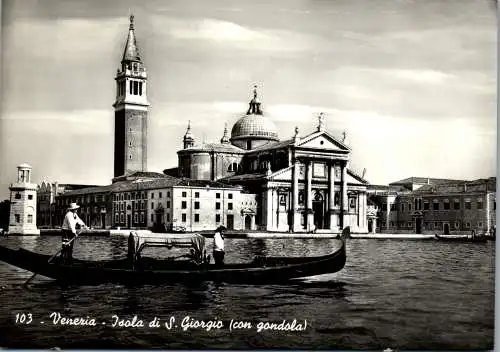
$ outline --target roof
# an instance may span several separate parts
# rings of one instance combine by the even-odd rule
[[[242,149],[231,144],[223,143],[207,143],[209,144],[204,144],[200,146],[195,146],[184,149],[182,149],[177,152],[178,154],[196,152],[218,152],[235,153],[239,153],[241,154],[247,152]]]
[[[293,139],[289,139],[283,141],[272,143],[274,142],[270,142],[264,145],[258,147],[248,152],[251,152],[256,151],[254,152],[268,150],[277,149],[288,146],[294,144]]]
[[[408,184],[435,184],[456,183],[461,183],[468,182],[470,181],[463,180],[443,179],[439,178],[417,177],[410,177],[405,179],[390,183],[389,185]]]
[[[139,178],[151,178],[149,179],[157,178],[161,178],[165,177],[165,174],[156,172],[141,171],[137,171],[135,172],[134,172],[119,176],[113,178],[113,182],[123,181],[127,180],[131,180]]]
[[[255,173],[251,174],[245,174],[229,176],[224,178],[219,179],[220,182],[230,182],[247,181],[254,180],[263,179],[267,176],[266,175],[261,173]]]
[[[125,47],[122,61],[136,61],[141,62],[141,60],[139,52],[137,45],[136,40],[134,29],[134,17],[132,14],[130,17],[130,23],[127,41]]]
[[[216,181],[204,180],[197,180],[184,178],[175,186],[192,187],[198,187],[203,188],[201,187],[222,188],[227,188],[232,189],[236,187],[220,182]]]

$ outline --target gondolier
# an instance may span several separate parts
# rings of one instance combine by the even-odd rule
[[[224,237],[223,232],[226,228],[224,226],[220,226],[215,230],[214,241],[213,250],[213,254],[214,260],[216,265],[223,265],[224,263],[224,257],[225,253],[224,246]]]
[[[76,203],[71,203],[65,216],[62,227],[62,243],[61,256],[66,264],[71,263],[72,259],[72,255],[74,242],[73,238],[77,235],[76,230],[77,225],[84,228],[88,228],[85,224],[79,217],[76,210],[80,208]]]

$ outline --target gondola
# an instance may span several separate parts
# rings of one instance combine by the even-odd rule
[[[158,284],[183,281],[212,281],[234,283],[277,283],[293,279],[329,273],[334,273],[342,270],[346,262],[346,234],[350,233],[347,227],[340,238],[341,244],[339,248],[328,255],[312,257],[274,257],[260,256],[255,258],[252,262],[246,263],[216,265],[212,263],[204,250],[204,237],[200,235],[185,234],[167,235],[163,234],[159,238],[143,237],[133,233],[129,237],[129,251],[127,257],[115,260],[96,261],[80,260],[74,259],[71,264],[64,264],[59,256],[49,262],[50,256],[37,253],[23,249],[11,249],[0,245],[0,260],[9,264],[58,281],[70,284],[87,285],[107,283],[130,284]],[[190,249],[187,259],[179,260],[141,257],[142,250],[147,247],[185,247]]]
[[[441,235],[435,234],[436,239],[440,241],[453,242],[466,242],[479,243],[483,243],[487,242],[487,237],[483,235],[478,235],[474,236],[468,235]]]

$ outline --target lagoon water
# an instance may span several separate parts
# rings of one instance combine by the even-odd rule
[[[167,348],[172,349],[229,348],[364,349],[492,349],[494,334],[494,279],[495,243],[478,244],[468,243],[443,243],[432,240],[422,241],[350,239],[348,243],[348,258],[346,266],[341,272],[300,280],[289,285],[236,285],[207,283],[199,284],[170,284],[132,287],[108,284],[97,286],[62,286],[46,278],[37,277],[27,289],[21,285],[32,274],[0,262],[0,347],[27,348]],[[226,262],[247,260],[256,255],[313,255],[326,253],[339,244],[335,239],[226,239]],[[126,254],[126,238],[81,237],[76,242],[74,256],[80,258],[118,258]],[[59,237],[0,238],[0,243],[48,254],[56,253],[61,243]],[[96,326],[68,326],[54,323],[50,316],[54,311],[68,318],[96,319]],[[180,322],[184,319],[224,324],[222,328],[191,328],[184,331]],[[265,323],[291,323],[296,320],[295,331],[256,330]],[[144,327],[112,327],[115,318],[133,320],[143,320]],[[230,320],[247,323],[244,329],[229,329]],[[147,325],[155,317],[159,318],[161,327],[150,329]],[[174,317],[173,329],[167,330],[163,324]],[[211,247],[211,240],[207,240],[207,248]]]

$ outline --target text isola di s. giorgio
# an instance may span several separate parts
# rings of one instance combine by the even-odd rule
[[[129,328],[138,329],[145,328],[189,331],[192,330],[203,330],[207,331],[227,329],[230,331],[255,329],[257,332],[272,331],[284,331],[299,332],[307,330],[307,320],[299,320],[295,319],[289,320],[284,319],[277,321],[249,321],[236,319],[226,320],[213,319],[207,320],[202,320],[194,318],[190,316],[178,317],[174,316],[162,317],[155,316],[151,318],[144,319],[136,315],[133,316],[123,317],[116,315],[111,315],[109,319],[99,319],[89,316],[82,317],[68,316],[62,314],[58,312],[53,312],[45,317],[35,318],[32,313],[26,313],[16,313],[14,317],[15,323],[19,325],[48,324],[56,326],[72,326],[76,327],[93,326],[108,326],[112,328]]]

